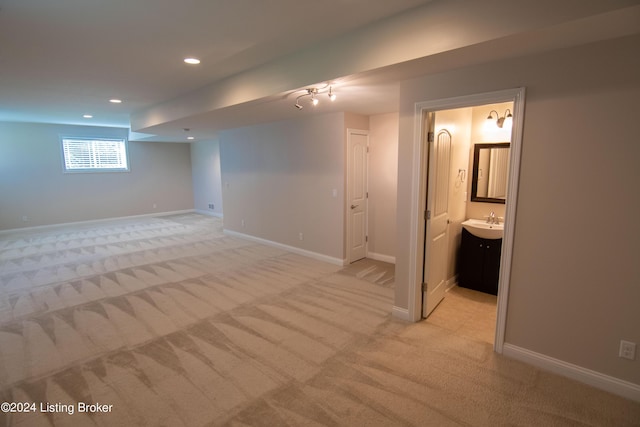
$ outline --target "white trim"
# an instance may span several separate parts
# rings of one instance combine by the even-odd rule
[[[195,212],[204,215],[211,216],[221,218],[223,218],[223,213],[217,212],[213,212],[209,210],[195,209]]]
[[[415,103],[414,113],[413,163],[412,168],[409,256],[408,311],[409,319],[415,322],[420,321],[422,313],[421,276],[419,270],[423,267],[418,264],[422,249],[420,243],[424,235],[419,206],[425,199],[423,169],[422,130],[424,126],[424,112],[435,111],[510,101],[514,103],[511,149],[511,164],[505,216],[505,223],[499,284],[496,332],[494,350],[500,354],[503,350],[510,274],[517,200],[524,116],[524,108],[525,88],[516,88],[498,91]]]
[[[157,217],[174,215],[192,213],[197,212],[193,209],[186,210],[182,210],[162,212],[119,217],[112,217],[100,219],[80,221],[36,226],[12,229],[0,230],[0,235],[17,232],[42,230],[53,229],[64,227],[95,224],[113,221],[141,218],[150,217]]]
[[[414,115],[414,125],[412,178],[411,187],[410,233],[409,264],[408,305],[408,316],[411,321],[416,322],[422,318],[422,300],[421,295],[417,295],[416,292],[421,292],[422,286],[421,274],[418,271],[419,267],[417,260],[422,257],[424,248],[420,246],[419,242],[424,234],[423,223],[420,219],[421,218],[419,206],[425,206],[425,196],[423,175],[424,151],[422,148],[422,131],[424,127],[424,111],[423,103],[416,103]]]
[[[342,266],[346,265],[346,260],[341,259],[310,251],[299,248],[276,242],[250,235],[227,229],[223,229],[224,234],[245,239],[291,252],[321,261],[336,265]]]
[[[502,353],[505,338],[508,298],[511,276],[511,270],[515,229],[517,199],[518,195],[524,121],[525,95],[525,87],[514,91],[513,98],[513,118],[510,155],[510,166],[509,170],[506,208],[505,213],[504,228],[497,299],[497,318],[494,345],[494,351]]]
[[[366,257],[375,260],[389,263],[394,264],[396,263],[396,259],[395,256],[386,255],[372,252],[368,252]]]
[[[635,401],[640,402],[640,385],[626,381],[610,376],[539,353],[507,343],[503,344],[503,354],[508,357],[530,364],[544,370],[552,372],[618,395]]]
[[[392,311],[392,316],[398,319],[410,322],[411,321],[412,321],[409,315],[409,311],[408,309],[395,306],[393,306]]]
[[[446,284],[446,288],[445,292],[447,292],[453,288],[457,286],[458,282],[457,283],[458,277],[459,276],[455,275],[447,280]]]

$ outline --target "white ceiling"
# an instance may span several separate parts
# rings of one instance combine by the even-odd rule
[[[243,0],[0,0],[0,121],[13,121],[127,127],[137,119],[146,133],[131,134],[132,139],[159,141],[185,141],[183,128],[190,128],[199,139],[210,139],[221,129],[330,111],[350,111],[368,115],[398,110],[398,84],[399,80],[490,61],[640,32],[640,0],[514,0],[508,3],[497,0]],[[370,28],[381,28],[382,41],[396,36],[390,29],[405,29],[396,23],[415,25],[405,40],[418,52],[423,40],[417,34],[435,14],[444,18],[430,41],[442,50],[412,59],[389,60],[386,64],[330,76],[339,100],[334,103],[324,102],[317,108],[306,107],[298,112],[293,106],[301,85],[321,82],[294,83],[293,74],[328,75],[330,66],[318,72],[295,69],[280,77],[285,82],[267,82],[280,89],[214,109],[210,100],[221,94],[216,90],[235,78],[279,64],[302,64],[309,52],[333,53],[342,40],[358,40],[366,58],[386,46],[370,45],[360,35],[377,33]],[[186,56],[196,56],[203,61],[196,67],[182,63]],[[120,97],[124,103],[115,106],[107,100]],[[493,19],[502,27],[492,31]],[[323,63],[316,58],[311,58],[314,66]],[[384,54],[394,58],[393,48]],[[83,119],[84,113],[93,115],[93,119]],[[384,22],[396,22],[385,27]]]
[[[218,80],[391,15],[425,3],[430,0],[232,0],[0,0],[0,120],[99,125],[128,127],[130,114],[188,93]],[[200,66],[188,66],[181,61],[188,56],[195,56],[203,60]],[[109,104],[109,98],[121,98],[124,102],[119,105]],[[93,114],[92,120],[82,119],[83,114]]]

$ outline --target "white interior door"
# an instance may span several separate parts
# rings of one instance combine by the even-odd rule
[[[448,131],[442,130],[429,142],[428,172],[425,243],[425,255],[423,277],[423,317],[427,317],[442,300],[446,291],[449,219],[448,206],[449,183],[451,150],[451,136]]]
[[[367,247],[367,160],[368,132],[364,131],[350,130],[348,132],[348,162],[347,185],[348,189],[347,193],[347,230],[348,260],[350,263],[366,257]]]

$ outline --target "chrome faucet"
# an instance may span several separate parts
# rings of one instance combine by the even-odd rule
[[[495,217],[495,212],[491,211],[488,217],[487,218],[487,223],[492,224],[497,224],[496,215]]]

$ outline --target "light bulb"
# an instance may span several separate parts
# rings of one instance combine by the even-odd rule
[[[330,87],[328,95],[331,101],[335,101],[336,97],[336,96],[332,91],[332,87]]]

